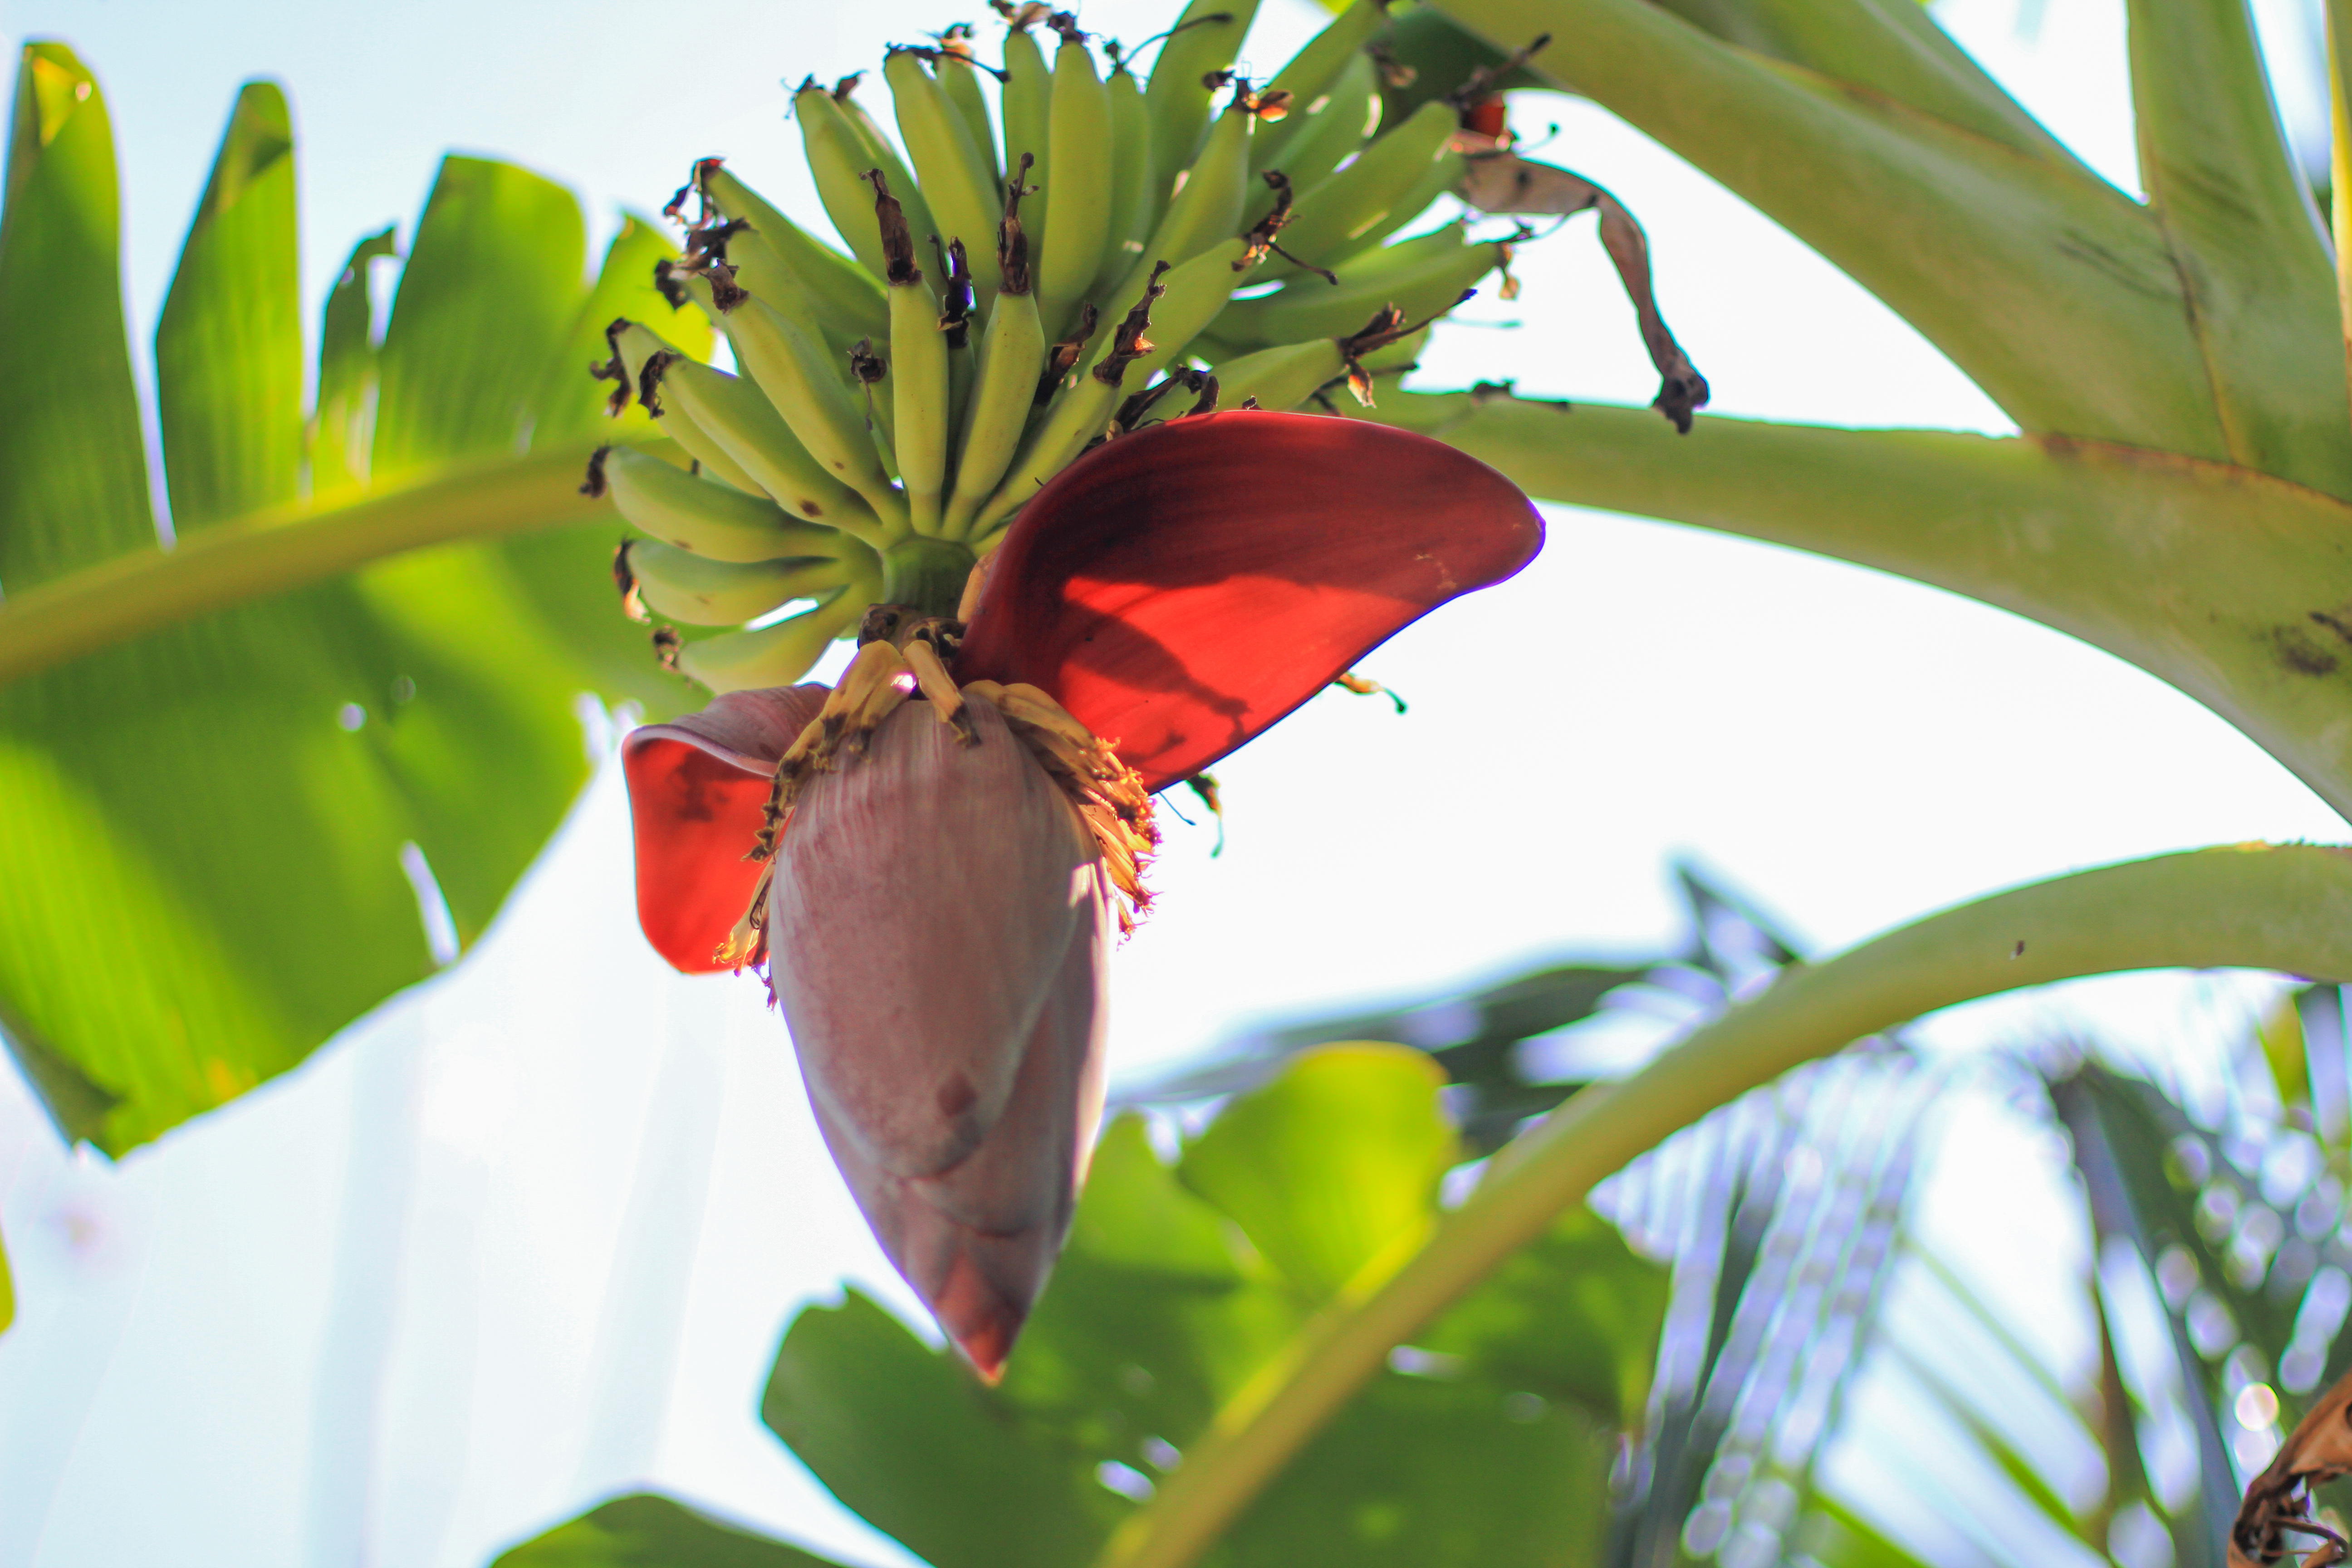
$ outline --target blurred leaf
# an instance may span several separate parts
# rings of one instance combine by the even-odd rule
[[[435,971],[419,896],[444,898],[461,942],[478,936],[588,774],[574,699],[598,689],[667,709],[685,695],[612,605],[605,512],[578,498],[560,443],[555,479],[503,507],[499,521],[597,520],[527,540],[411,552],[315,586],[230,604],[0,687],[0,1029],[60,1129],[119,1152],[291,1067],[360,1012]],[[596,416],[603,390],[585,374],[554,375],[593,290],[581,276],[580,216],[567,194],[523,170],[456,158],[432,197],[385,350],[384,415],[374,440],[412,486],[446,479],[452,460],[518,458],[538,423],[576,430]],[[244,91],[175,279],[157,345],[173,487],[206,546],[285,500],[300,429],[291,211],[292,153],[274,89]],[[58,392],[85,443],[0,467],[0,556],[28,583],[54,566],[152,542],[143,513],[87,501],[78,523],[131,515],[134,529],[68,538],[61,490],[26,488],[22,476],[64,454],[101,452],[117,392],[137,447],[127,375],[98,374],[122,355],[103,103],[59,50],[30,50],[19,95],[9,209],[0,222],[0,363],[77,321],[85,342],[61,361],[80,382],[30,369],[0,381]],[[390,249],[383,235],[362,244],[329,307],[320,384],[342,410],[321,421],[320,470],[344,503],[386,496],[354,482],[353,410],[368,404],[368,258]],[[144,507],[145,480],[86,462],[78,494],[98,498],[110,483]],[[604,299],[635,299],[643,238],[620,246]],[[362,505],[353,525],[433,527],[436,516]],[[0,441],[63,438],[30,416],[5,426]],[[494,491],[519,468],[473,473],[467,495]],[[332,525],[330,505],[301,520],[308,531]]]
[[[2310,1078],[2297,995],[2287,995],[2257,1025],[2257,1039],[2282,1106],[2309,1101]]]
[[[1087,1562],[1159,1477],[1297,1345],[1314,1311],[1297,1279],[1340,1279],[1389,1235],[1416,1233],[1446,1143],[1434,1068],[1402,1048],[1356,1047],[1302,1056],[1273,1083],[1231,1104],[1171,1170],[1153,1152],[1141,1118],[1122,1116],[1104,1134],[1066,1251],[998,1388],[983,1388],[959,1361],[925,1344],[862,1296],[803,1312],[787,1333],[762,1408],[764,1418],[840,1499],[940,1568],[1019,1563],[1051,1568]],[[1203,1562],[1239,1568],[1343,1560],[1360,1568],[1481,1568],[1495,1562],[1581,1565],[1597,1561],[1620,1412],[1638,1408],[1664,1299],[1660,1269],[1638,1260],[1595,1216],[1580,1213],[1437,1322],[1273,1484]],[[1307,1215],[1354,1243],[1335,1250],[1299,1240]],[[1275,1272],[1281,1255],[1298,1278]]]
[[[56,42],[25,47],[16,85],[5,206],[0,212],[0,591],[13,594],[134,545],[154,543],[144,451],[121,308],[117,246],[117,193],[111,133],[104,97],[69,47]]]
[[[660,433],[635,400],[617,420],[606,416],[602,398],[611,386],[586,379],[590,366],[604,363],[611,355],[605,330],[617,318],[658,324],[660,334],[677,350],[702,361],[709,358],[715,335],[708,318],[698,310],[676,310],[654,285],[656,263],[674,257],[677,248],[653,220],[625,213],[621,229],[606,250],[595,285],[583,305],[551,368],[548,384],[532,405],[541,411],[533,427],[534,442],[579,437],[610,441],[644,439]]]
[[[1904,1549],[1847,1506],[1826,1495],[1815,1497],[1800,1540],[1795,1543],[1799,1550],[1823,1568],[1927,1568],[1923,1560]]]
[[[577,202],[564,187],[513,165],[452,154],[444,159],[404,269],[378,359],[380,384],[371,475],[376,484],[436,460],[519,449],[530,435],[535,400],[550,384],[590,291],[583,282],[584,229]]]
[[[1596,1563],[1608,1513],[1610,1468],[1617,1442],[1611,1426],[1576,1404],[1552,1402],[1480,1375],[1408,1377],[1389,1374],[1377,1378],[1273,1484],[1202,1562],[1215,1568],[1295,1568],[1303,1563],[1344,1563],[1354,1568],[1485,1568],[1504,1563],[1538,1568],[1580,1568]]]
[[[1322,1047],[1298,1057],[1276,1082],[1234,1104],[1187,1151],[1179,1170],[1183,1184],[1234,1219],[1267,1260],[1315,1301],[1335,1296],[1378,1259],[1399,1260],[1423,1239],[1434,1219],[1437,1180],[1460,1156],[1435,1096],[1444,1078],[1425,1056],[1398,1047],[1360,1044]]]
[[[4,1331],[13,1323],[15,1306],[13,1279],[8,1263],[4,1241],[0,1241],[0,1331]]]
[[[2072,1509],[2053,1485],[2000,1427],[1967,1395],[1925,1359],[1896,1342],[1892,1345],[1895,1355],[1906,1371],[1927,1391],[1935,1407],[1945,1411],[2030,1504],[2063,1531],[2083,1542],[2095,1552],[2105,1551],[2103,1536]]]
[[[962,1364],[925,1344],[868,1297],[851,1289],[839,1307],[804,1309],[788,1330],[762,1400],[761,1417],[845,1505],[939,1568],[1075,1568],[1087,1561],[1115,1511],[1116,1500],[1024,1436]]]
[[[1417,1349],[1476,1362],[1491,1378],[1551,1400],[1572,1400],[1618,1426],[1636,1428],[1642,1422],[1659,1333],[1669,1298],[1669,1279],[1663,1267],[1636,1256],[1615,1229],[1587,1208],[1568,1211],[1545,1237],[1513,1255],[1479,1288],[1419,1339]]]
[[[2155,1089],[2087,1064],[2073,1076],[2051,1084],[2052,1099],[2073,1139],[2075,1166],[2084,1184],[2096,1237],[2126,1241],[2152,1274],[2171,1247],[2184,1248],[2208,1280],[2219,1279],[2218,1262],[2198,1231],[2190,1201],[2173,1184],[2166,1168],[2168,1148],[2187,1121]],[[2175,1554],[2180,1568],[2220,1568],[2223,1556],[2218,1546],[2237,1510],[2240,1488],[2222,1438],[2213,1373],[2200,1358],[2179,1310],[2165,1314],[2198,1455],[2198,1490],[2184,1507],[2171,1510]]]
[[[499,1554],[490,1568],[837,1568],[833,1561],[718,1520],[659,1495],[637,1494],[609,1500],[589,1512]]]
[[[299,314],[295,159],[289,114],[277,85],[251,81],[241,88],[162,313],[155,345],[159,410],[173,529],[182,537],[203,526],[298,498],[304,438],[302,335]]]
[[[372,336],[374,315],[371,262],[396,257],[395,228],[388,226],[356,244],[330,293],[323,313],[316,410],[311,423],[310,482],[313,498],[328,499],[344,488],[365,483],[373,438],[377,349]]]

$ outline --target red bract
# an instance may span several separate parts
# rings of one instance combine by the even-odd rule
[[[958,679],[1027,682],[1047,690],[1158,789],[1205,768],[1291,711],[1375,647],[1440,604],[1511,576],[1542,544],[1542,521],[1519,490],[1494,469],[1442,443],[1382,426],[1329,417],[1241,411],[1178,420],[1110,442],[1073,464],[1028,503],[1001,546],[955,668]]]
[[[932,662],[925,697],[905,701],[915,667],[869,647],[818,733],[844,745],[778,766],[830,695],[814,685],[725,695],[692,719],[635,730],[624,744],[636,836],[639,913],[649,941],[678,969],[704,973],[742,962],[730,943],[771,869],[761,913],[772,973],[823,1133],[885,1249],[980,1369],[999,1368],[1065,1237],[1102,1098],[1102,963],[1116,886],[1136,894],[1135,863],[1150,847],[1149,803],[1142,792],[1191,775],[1277,721],[1372,647],[1438,604],[1515,573],[1540,546],[1541,522],[1519,492],[1489,468],[1441,444],[1380,426],[1245,411],[1182,420],[1118,438],[1082,458],[1033,499],[1001,545],[949,682]],[[765,866],[745,858],[761,839],[772,784],[784,817]]]

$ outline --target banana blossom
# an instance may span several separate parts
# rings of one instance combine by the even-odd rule
[[[1078,460],[1032,498],[992,559],[961,625],[877,606],[843,683],[723,694],[699,715],[633,731],[623,748],[635,825],[639,918],[649,942],[681,972],[738,968],[765,956],[820,1128],[885,1250],[980,1373],[995,1377],[1066,1237],[1103,1100],[1105,962],[1114,925],[1145,898],[1138,874],[1151,847],[1150,793],[1193,776],[1298,707],[1376,645],[1442,603],[1514,574],[1541,546],[1542,521],[1516,486],[1440,442],[1354,420],[1245,410],[1184,417],[1115,438]]]

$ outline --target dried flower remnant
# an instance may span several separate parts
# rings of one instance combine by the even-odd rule
[[[2312,1494],[2318,1486],[2352,1473],[2352,1375],[2334,1384],[2294,1428],[2267,1468],[2249,1484],[2229,1535],[2229,1561],[2232,1568],[2265,1568],[2294,1552],[2304,1552],[2303,1568],[2329,1568],[2347,1560],[2347,1542],[2342,1535],[2312,1517]]]

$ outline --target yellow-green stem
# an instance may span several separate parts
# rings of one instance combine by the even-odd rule
[[[0,600],[0,685],[104,647],[238,603],[302,587],[391,555],[438,544],[528,532],[612,515],[610,502],[587,500],[576,492],[594,443],[579,443],[455,468],[421,483],[322,508],[306,503],[208,528],[173,546],[140,549]]]
[[[1475,1194],[1391,1279],[1359,1303],[1343,1303],[1299,1336],[1288,1367],[1257,1381],[1219,1415],[1152,1500],[1110,1539],[1097,1568],[1183,1568],[1210,1546],[1345,1402],[1384,1365],[1390,1351],[1463,1295],[1604,1177],[1714,1109],[1799,1065],[1929,1011],[2011,989],[2103,973],[2175,966],[2264,968],[2335,980],[2352,976],[2352,852],[2319,847],[2239,846],[2174,855],[2089,871],[2001,893],[1886,934],[1820,965],[1789,971],[1769,989],[1699,1028],[1625,1082],[1583,1091],[1498,1155]]]

